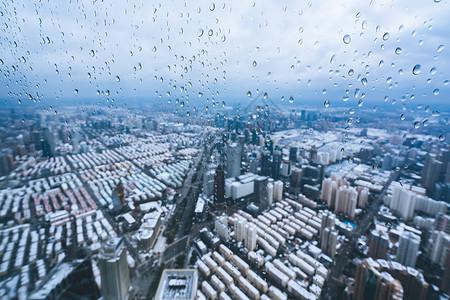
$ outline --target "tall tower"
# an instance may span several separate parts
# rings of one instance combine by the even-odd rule
[[[270,156],[270,152],[266,150],[261,154],[261,175],[265,176],[269,176],[271,175]]]
[[[214,205],[217,207],[225,204],[225,198],[224,200],[225,190],[225,178],[224,171],[221,165],[219,165],[219,166],[216,170],[216,172],[214,182]]]
[[[101,277],[101,291],[104,299],[119,300],[128,300],[130,284],[129,269],[127,261],[127,255],[122,238],[110,238],[103,246],[99,255],[99,266]]]
[[[234,143],[230,145],[228,144],[226,148],[226,156],[227,160],[226,167],[226,174],[227,178],[234,177],[236,177],[240,175],[241,163],[241,159],[242,147],[240,144]]]
[[[275,150],[273,155],[272,170],[272,177],[274,180],[278,180],[280,176],[280,172],[281,160],[282,156],[281,155],[281,151],[277,149],[278,150]]]

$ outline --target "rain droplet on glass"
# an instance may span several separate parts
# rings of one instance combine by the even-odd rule
[[[343,41],[345,44],[349,44],[351,42],[351,38],[349,34],[346,34],[345,36],[344,34]]]

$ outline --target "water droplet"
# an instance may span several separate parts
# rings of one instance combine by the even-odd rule
[[[421,66],[420,64],[416,64],[413,68],[412,72],[415,76],[416,75],[420,74],[421,70]]]
[[[441,114],[439,111],[435,110],[432,111],[432,116],[440,116]]]
[[[387,32],[382,36],[384,37],[382,37],[384,41],[387,41],[389,38],[389,33]]]
[[[384,63],[384,60],[380,60],[379,64],[377,65],[380,67],[382,67]]]
[[[95,51],[94,50],[90,50],[90,56],[93,57],[95,56]]]
[[[336,60],[336,55],[332,55],[332,57],[330,59],[330,64],[334,64]]]
[[[361,107],[363,105],[364,101],[363,99],[359,99],[358,104],[357,103],[358,107]]]
[[[434,95],[439,95],[439,91],[440,93],[439,89],[434,89],[433,92]]]
[[[105,92],[106,96],[109,96],[110,94],[110,90],[106,90]]]
[[[330,102],[331,101],[327,100],[325,101],[324,102],[324,107],[327,108],[330,106]]]
[[[439,139],[440,141],[444,141],[445,139],[445,135],[444,134],[440,134]]]
[[[364,20],[361,25],[362,29],[366,29],[367,27],[367,21]]]
[[[367,79],[366,78],[362,78],[361,81],[361,82],[365,87],[367,84]]]
[[[351,38],[349,34],[346,34],[345,36],[344,34],[343,41],[345,44],[349,44],[351,42]]]
[[[115,78],[117,82],[120,82],[120,78],[121,77],[117,76]]]
[[[222,101],[222,107],[225,108],[226,106],[226,102],[224,101]]]
[[[290,96],[289,101],[289,103],[293,103],[294,101],[294,100],[293,96]]]
[[[414,128],[416,128],[416,129],[420,127],[421,123],[417,121],[415,122],[414,123]]]
[[[252,97],[252,95],[251,91],[248,91],[247,93],[247,97]]]
[[[437,52],[442,52],[440,51],[444,50],[445,46],[443,45],[439,45],[437,49]]]
[[[181,107],[184,107],[185,105],[184,101],[181,101],[180,104]]]
[[[344,102],[348,101],[349,97],[350,96],[343,96],[343,100]]]
[[[199,29],[197,35],[198,33],[198,37],[200,37],[204,34],[204,30],[201,28]]]
[[[188,110],[186,113],[187,117],[191,116],[190,115],[190,112]]]
[[[434,67],[430,69],[430,74],[433,75],[435,74],[437,70],[436,69],[435,67]]]
[[[351,69],[348,71],[348,75],[351,76],[355,75],[354,74],[354,70],[352,69]]]
[[[208,30],[208,35],[211,36],[213,35],[213,30],[211,29]]]
[[[224,34],[221,38],[221,41],[224,42],[226,41],[226,37]]]
[[[254,68],[255,67],[257,66],[257,62],[255,61],[254,60],[252,64]]]
[[[355,109],[354,108],[350,108],[352,109],[349,109],[349,112],[352,116],[355,112]]]
[[[79,90],[78,92],[78,89],[74,89],[74,93],[77,94],[78,94]]]
[[[198,97],[201,97],[199,98],[203,97],[203,93],[201,92],[199,92],[198,95]]]
[[[395,49],[395,53],[398,55],[400,55],[402,53],[402,49],[399,47],[398,47]]]
[[[429,120],[428,119],[424,119],[422,123],[424,127],[427,127],[429,124]]]
[[[211,3],[209,7],[210,11],[214,11],[215,7],[215,3]]]
[[[155,45],[152,49],[153,52],[156,52],[157,50],[156,46]]]

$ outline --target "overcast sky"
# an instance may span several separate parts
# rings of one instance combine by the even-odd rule
[[[450,94],[450,6],[447,0],[343,1],[192,1],[99,1],[29,1],[3,1],[0,8],[2,24],[0,28],[0,65],[2,87],[0,97],[12,105],[35,101],[90,99],[105,105],[112,100],[139,100],[147,103],[184,101],[186,105],[246,103],[259,93],[267,92],[271,99],[281,105],[290,101],[297,105],[330,102],[331,106],[355,105],[362,99],[365,105],[386,105],[393,102],[398,109],[403,104],[411,107],[427,103],[446,105]],[[413,75],[414,65],[420,65],[420,73]]]

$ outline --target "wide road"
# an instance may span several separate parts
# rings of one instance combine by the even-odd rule
[[[386,191],[390,184],[395,179],[391,178],[389,180],[381,192],[376,197],[366,213],[356,225],[349,238],[349,241],[342,247],[340,252],[335,259],[335,264],[332,268],[329,274],[328,280],[322,293],[322,299],[337,299],[338,296],[337,291],[340,277],[343,273],[344,268],[351,259],[356,246],[357,239],[365,234],[369,228],[382,203]],[[397,179],[398,174],[393,176]]]
[[[175,239],[179,239],[185,235],[185,225],[192,221],[193,213],[192,213],[195,206],[196,201],[196,197],[198,194],[197,189],[201,190],[202,186],[203,173],[206,168],[207,161],[211,154],[211,147],[208,143],[206,150],[202,150],[198,170],[196,174],[196,178],[194,182],[192,182],[192,177],[190,178],[189,183],[186,180],[186,187],[190,189],[187,195],[187,203],[181,219],[179,224],[177,227],[177,233]],[[192,169],[196,172],[197,167]]]
[[[188,248],[190,240],[188,235],[187,235],[182,238],[176,241],[167,247],[163,254],[162,259],[163,263],[171,259],[176,256],[183,251],[187,253]]]

